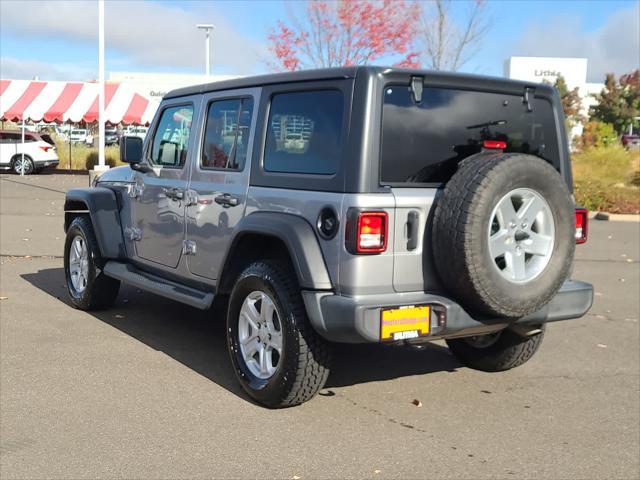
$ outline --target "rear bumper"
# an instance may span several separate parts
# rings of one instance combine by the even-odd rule
[[[316,331],[329,341],[349,343],[380,342],[380,312],[382,308],[409,305],[428,304],[436,306],[446,314],[444,325],[432,328],[432,335],[421,338],[428,340],[476,335],[491,332],[515,323],[525,325],[539,325],[543,323],[582,317],[590,308],[593,300],[593,288],[591,284],[570,279],[562,287],[556,296],[542,309],[528,316],[516,320],[472,318],[462,307],[450,299],[442,296],[418,292],[350,297],[336,295],[331,292],[303,291],[302,293],[309,318]],[[438,318],[432,318],[432,326],[438,323]]]
[[[53,158],[51,159],[50,159],[34,161],[34,164],[35,168],[42,168],[51,166],[55,166],[59,164],[59,159],[57,158]]]

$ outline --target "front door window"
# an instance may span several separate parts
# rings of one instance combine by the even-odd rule
[[[193,108],[190,104],[189,106],[175,106],[167,108],[162,112],[154,137],[149,160],[151,164],[158,166],[180,168],[185,164],[187,156],[187,150],[192,122],[193,114]]]

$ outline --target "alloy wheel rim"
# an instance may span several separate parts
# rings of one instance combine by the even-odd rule
[[[78,293],[82,293],[86,289],[89,276],[89,257],[86,243],[81,236],[76,236],[72,242],[69,254],[69,273],[72,286]]]
[[[14,171],[19,174],[22,173],[22,172],[24,168],[24,174],[29,173],[30,169],[30,164],[28,160],[26,159],[18,158],[15,162],[14,167]]]
[[[529,282],[541,274],[550,261],[555,243],[555,225],[550,206],[543,196],[534,190],[526,188],[519,188],[511,191],[502,197],[495,206],[491,214],[487,233],[491,262],[504,279],[512,283],[522,284]]]
[[[271,378],[275,373],[281,361],[282,349],[282,331],[280,317],[277,307],[269,295],[261,291],[253,291],[245,299],[240,310],[238,325],[239,346],[242,358],[250,372],[255,376],[263,380]]]

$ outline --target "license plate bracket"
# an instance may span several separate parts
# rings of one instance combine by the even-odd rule
[[[380,336],[381,340],[401,340],[419,337],[429,335],[430,331],[430,305],[411,305],[407,306],[385,308],[380,311]]]

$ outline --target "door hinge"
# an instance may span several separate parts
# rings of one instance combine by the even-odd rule
[[[141,238],[142,234],[141,229],[134,227],[126,227],[124,230],[125,237],[132,241],[137,241],[141,240]]]
[[[196,255],[197,250],[195,241],[189,240],[184,240],[183,242],[183,246],[182,253],[185,255]]]
[[[142,195],[144,189],[144,185],[136,182],[137,183],[131,184],[129,185],[128,190],[128,196],[131,198],[137,198]]]
[[[188,206],[193,206],[198,204],[198,195],[196,191],[195,190],[187,189],[185,193],[185,206],[190,207]]]
[[[523,104],[525,104],[527,109],[527,112],[532,112],[533,110],[532,101],[535,93],[535,89],[531,87],[525,87],[523,97]]]

